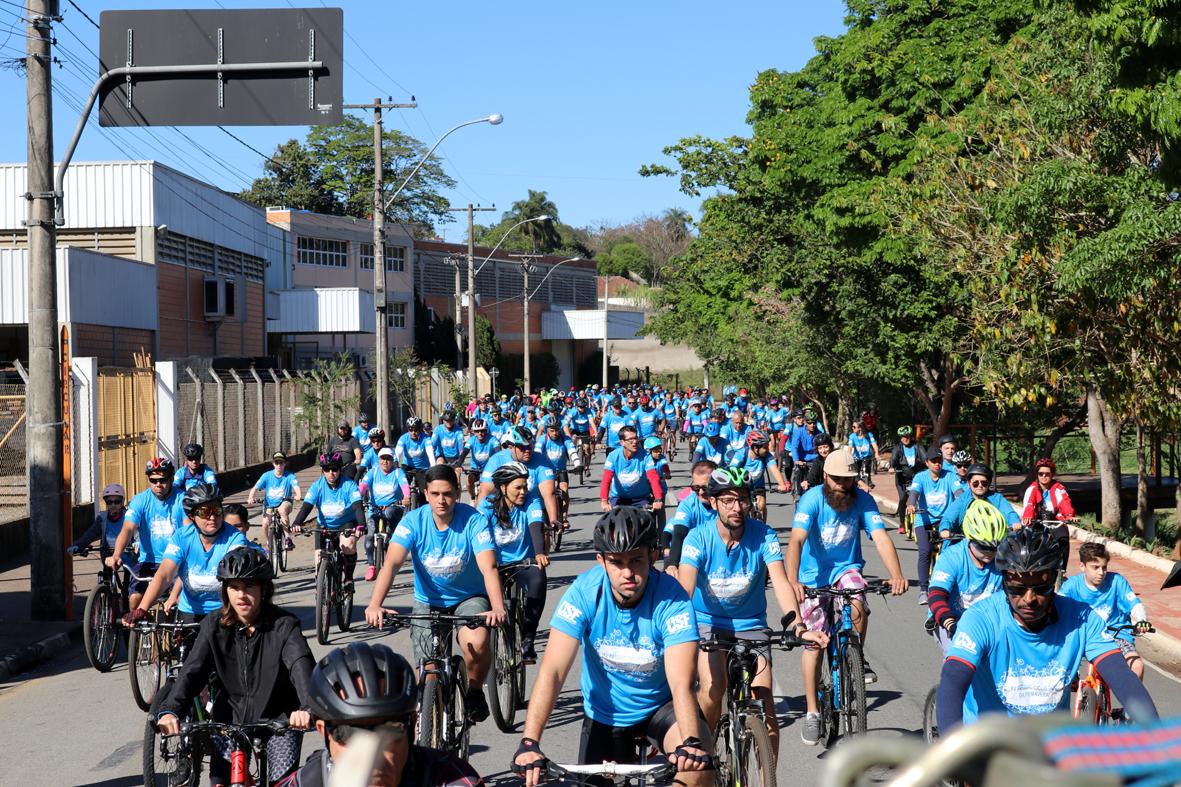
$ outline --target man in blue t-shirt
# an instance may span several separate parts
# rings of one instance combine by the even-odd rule
[[[552,619],[548,643],[534,682],[521,743],[513,759],[513,771],[524,776],[527,787],[538,784],[545,758],[540,743],[565,679],[582,649],[581,687],[585,715],[579,757],[579,763],[636,763],[637,742],[652,743],[678,767],[676,781],[691,787],[713,783],[714,772],[709,768],[710,732],[698,706],[693,690],[698,634],[694,607],[676,580],[656,569],[657,526],[650,512],[624,505],[604,513],[592,533],[597,565],[578,577],[559,603]]]
[[[292,502],[300,499],[301,491],[296,473],[287,471],[287,458],[283,452],[275,452],[272,457],[273,472],[263,473],[248,493],[247,506],[253,506],[255,502],[255,494],[260,491],[263,493],[265,508],[277,510],[283,529],[287,534],[286,549],[294,549],[294,545],[290,538],[290,516],[292,509]]]
[[[977,501],[983,501],[993,506],[1005,519],[1011,528],[1020,525],[1020,516],[1011,503],[997,491],[991,489],[993,474],[992,469],[982,463],[974,463],[967,468],[967,484],[970,494],[961,494],[950,503],[945,510],[943,519],[940,525],[940,538],[947,538],[951,535],[961,532],[965,516],[970,506]]]
[[[1126,663],[1103,618],[1083,602],[1054,593],[1062,555],[1054,535],[1041,529],[1026,528],[1009,534],[1001,543],[994,562],[1003,575],[1002,592],[993,594],[970,607],[959,620],[941,672],[936,698],[937,724],[943,735],[988,713],[1019,715],[1043,714],[1068,708],[1070,687],[1084,657],[1094,666],[1133,719],[1146,723],[1159,717],[1152,699]]]
[[[918,604],[926,604],[935,532],[942,528],[942,521],[947,510],[954,500],[953,486],[956,474],[943,468],[943,457],[933,449],[926,458],[927,471],[919,473],[914,477],[908,491],[907,513],[915,516],[915,536],[917,547],[917,568],[920,587]]]
[[[344,463],[339,453],[320,455],[321,477],[312,484],[292,524],[292,531],[299,532],[314,506],[317,511],[318,528],[314,537],[314,563],[319,564],[324,537],[339,538],[341,554],[341,568],[351,589],[356,563],[356,536],[364,533],[366,527],[361,492],[355,481],[343,476],[342,467]]]
[[[666,572],[676,576],[684,540],[694,528],[714,522],[716,515],[706,493],[706,489],[711,473],[719,467],[716,463],[706,460],[695,462],[691,469],[691,483],[687,495],[683,495],[674,515],[668,520],[661,535],[661,545],[664,551]]]
[[[606,449],[605,454],[619,446],[620,442],[619,435],[621,429],[625,426],[636,426],[635,416],[625,413],[622,401],[617,397],[610,401],[610,409],[603,415],[599,427],[600,438]]]
[[[183,492],[199,483],[205,483],[215,487],[218,485],[217,477],[213,470],[203,462],[204,447],[197,443],[188,443],[181,449],[185,464],[175,473],[172,484]]]
[[[160,457],[148,462],[145,470],[149,487],[132,498],[124,518],[124,524],[115,541],[113,552],[104,562],[113,569],[118,569],[122,563],[122,557],[134,541],[138,539],[139,549],[138,563],[134,572],[140,579],[132,589],[129,599],[131,608],[135,607],[148,586],[150,579],[156,572],[174,532],[184,526],[183,491],[173,485],[175,468],[170,460]]]
[[[365,619],[373,626],[380,627],[384,624],[382,604],[407,557],[411,558],[414,575],[414,614],[425,614],[434,611],[460,616],[483,616],[491,627],[503,624],[506,614],[489,520],[470,505],[459,503],[459,486],[451,467],[434,466],[425,473],[427,504],[408,513],[396,527],[387,551],[386,560],[375,580],[372,597],[365,611]],[[465,656],[469,686],[466,698],[467,713],[476,722],[486,719],[489,712],[483,689],[491,661],[488,629],[463,626],[456,632],[461,651]],[[410,631],[417,659],[421,661],[431,656],[429,623],[414,620]]]
[[[865,562],[861,552],[861,533],[871,537],[889,575],[892,594],[901,595],[909,586],[902,572],[898,557],[873,498],[856,485],[857,471],[848,452],[842,449],[832,451],[825,460],[823,485],[809,489],[798,502],[786,556],[788,577],[795,589],[805,623],[814,631],[828,631],[833,624],[823,599],[806,598],[803,587],[865,588],[867,584],[861,573]],[[800,733],[805,744],[814,745],[819,742],[821,730],[817,692],[819,651],[806,651],[802,654],[802,671],[806,694],[807,712]],[[867,633],[868,607],[863,594],[852,600],[853,621],[864,647]],[[865,658],[864,671],[866,683],[876,682],[877,675]]]
[[[600,503],[603,510],[608,511],[617,505],[636,505],[651,504],[653,511],[660,511],[663,507],[663,497],[659,475],[649,455],[641,450],[636,427],[626,426],[619,431],[620,447],[608,454],[600,487]]]

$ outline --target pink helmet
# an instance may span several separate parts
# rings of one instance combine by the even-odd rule
[[[103,499],[110,497],[118,497],[126,499],[126,495],[124,487],[120,484],[116,483],[111,483],[104,487],[100,496]]]

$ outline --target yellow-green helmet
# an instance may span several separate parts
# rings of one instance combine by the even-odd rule
[[[976,542],[984,546],[995,547],[1007,536],[1010,530],[1008,523],[1000,510],[986,499],[973,500],[963,518],[962,529],[964,536],[970,541]]]

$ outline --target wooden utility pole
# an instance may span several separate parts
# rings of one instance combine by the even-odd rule
[[[470,203],[464,208],[453,208],[449,210],[463,210],[467,212],[468,223],[467,244],[467,285],[468,303],[467,322],[468,388],[470,396],[475,398],[477,389],[476,383],[477,351],[475,332],[475,297],[476,291],[474,261],[474,212],[495,211],[495,207],[480,207]],[[457,302],[456,329],[458,335],[461,326],[459,307]],[[462,365],[462,351],[460,351],[460,363],[456,365],[457,371]],[[459,270],[457,262],[456,273],[456,280],[459,281]]]

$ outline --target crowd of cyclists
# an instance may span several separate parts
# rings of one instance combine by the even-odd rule
[[[758,666],[750,685],[775,757],[780,747],[771,673],[772,642],[799,648],[806,709],[799,731],[805,745],[822,742],[825,652],[844,614],[863,654],[870,615],[861,536],[871,541],[887,572],[878,592],[900,596],[910,588],[893,539],[871,490],[880,472],[894,475],[900,535],[917,542],[918,603],[927,605],[927,629],[945,655],[934,700],[939,729],[949,731],[989,713],[1036,714],[1069,707],[1072,683],[1084,661],[1092,664],[1137,722],[1157,718],[1133,637],[1150,629],[1145,609],[1101,546],[1083,545],[1077,573],[1064,583],[1074,509],[1049,457],[1036,461],[1035,478],[1015,507],[996,489],[994,471],[945,434],[920,447],[910,426],[896,428],[897,443],[888,454],[880,451],[881,416],[871,403],[843,436],[833,439],[813,409],[728,385],[716,399],[707,389],[592,385],[585,389],[482,397],[461,408],[448,404],[434,425],[412,416],[392,445],[382,429],[342,419],[318,458],[321,475],[304,492],[281,452],[248,492],[247,507],[260,501],[282,527],[282,549],[290,550],[306,526],[315,532],[314,559],[333,541],[351,597],[361,545],[371,590],[362,617],[376,629],[388,624],[387,597],[407,561],[413,575],[412,652],[401,656],[382,643],[353,642],[315,663],[296,617],[275,603],[275,564],[251,533],[248,508],[227,504],[199,444],[185,445],[183,468],[157,457],[146,466],[148,489],[129,500],[118,484],[103,489],[104,510],[71,550],[101,539],[108,567],[135,566],[125,625],[139,625],[157,603],[200,628],[176,681],[154,701],[151,717],[162,735],[178,735],[195,698],[217,681],[211,716],[236,725],[281,718],[289,727],[266,743],[269,783],[321,785],[358,731],[378,731],[384,751],[373,784],[479,784],[480,776],[457,755],[416,745],[422,665],[432,658],[433,616],[451,621],[466,676],[463,724],[477,725],[490,715],[485,693],[495,657],[491,629],[512,624],[502,583],[506,566],[523,593],[518,656],[534,669],[523,733],[510,767],[530,787],[551,775],[544,734],[573,663],[581,658],[582,726],[579,761],[629,763],[659,750],[685,784],[712,784],[725,767],[714,748],[732,677],[724,650],[705,650],[702,642],[742,642],[755,649]],[[587,483],[600,450],[599,515],[590,534],[591,557],[557,602],[541,658],[534,643],[547,602],[547,567],[570,525],[570,486],[575,475]],[[772,485],[795,504],[790,522],[770,523],[766,500]],[[671,496],[668,485],[678,450],[689,459],[689,487]],[[228,759],[216,745],[209,754],[213,784],[231,784]],[[300,766],[301,730],[322,738],[325,747]],[[861,674],[867,685],[878,678],[866,657]]]

